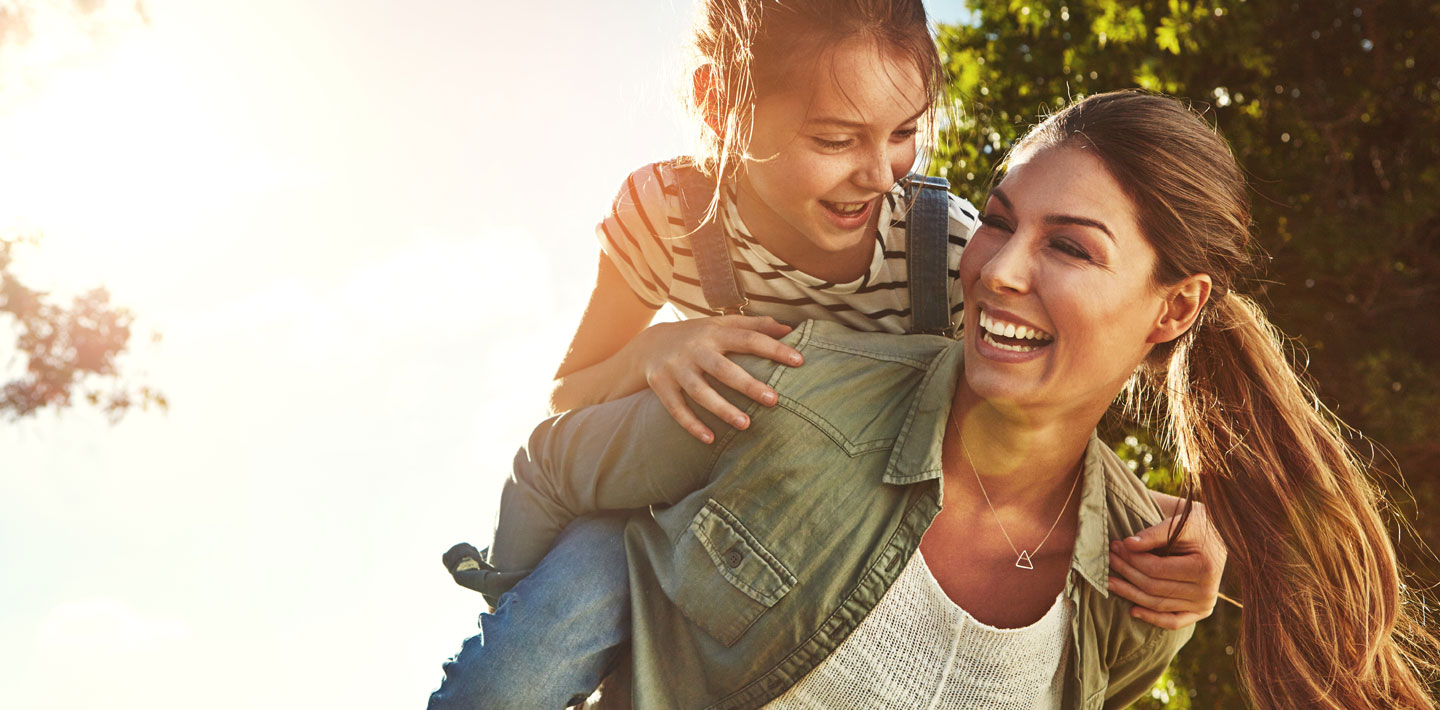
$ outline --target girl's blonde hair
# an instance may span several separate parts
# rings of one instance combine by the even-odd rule
[[[1235,290],[1250,266],[1250,211],[1244,177],[1226,142],[1199,116],[1175,99],[1138,92],[1115,92],[1089,97],[1054,113],[1015,145],[1016,154],[1065,145],[1093,152],[1130,195],[1143,233],[1159,255],[1154,281],[1170,285],[1192,274],[1209,274],[1214,290],[1195,325],[1180,339],[1154,350],[1133,381],[1132,394],[1163,414],[1168,436],[1230,552],[1244,598],[1240,644],[1243,677],[1259,709],[1318,708],[1338,710],[1436,708],[1424,678],[1435,671],[1437,638],[1416,620],[1378,505],[1381,497],[1369,477],[1370,469],[1347,444],[1343,429],[1287,361],[1279,334],[1256,303]]]
[[[826,50],[854,37],[873,40],[879,48],[908,60],[916,68],[929,98],[926,119],[931,119],[945,87],[944,72],[921,0],[706,0],[695,30],[694,49],[698,59],[695,71],[708,76],[708,81],[696,81],[689,108],[702,126],[700,142],[691,157],[696,167],[719,185],[734,173],[748,149],[756,100],[786,90],[806,75]]]

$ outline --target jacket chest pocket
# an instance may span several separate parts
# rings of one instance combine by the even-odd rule
[[[797,579],[727,508],[710,498],[695,516],[676,546],[678,575],[670,592],[671,598],[688,619],[727,647],[733,645],[759,617],[791,590]]]

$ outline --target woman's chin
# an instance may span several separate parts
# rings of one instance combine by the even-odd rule
[[[1003,373],[989,372],[982,368],[971,369],[967,366],[965,378],[967,388],[979,399],[991,404],[1011,408],[1037,401],[1034,381],[1024,380]]]

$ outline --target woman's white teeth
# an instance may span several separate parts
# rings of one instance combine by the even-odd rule
[[[993,334],[988,331],[982,334],[983,339],[989,344],[1001,350],[1017,352],[1030,352],[1039,349],[1042,345],[1013,345],[996,341]]]
[[[1037,340],[1037,345],[1045,343],[1053,339],[1051,335],[1043,331],[1014,323],[1004,322],[994,318],[982,310],[979,315],[979,323],[981,327],[987,334],[1025,340]],[[1011,346],[1003,348],[1012,350],[1019,349],[1029,350],[1034,348],[1022,346]],[[987,342],[993,342],[987,338]]]
[[[826,205],[833,211],[840,214],[849,216],[858,214],[864,210],[867,204],[866,202],[854,203],[846,203],[826,202]]]

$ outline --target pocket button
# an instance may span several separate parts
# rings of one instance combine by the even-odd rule
[[[742,561],[742,555],[737,546],[732,546],[728,551],[723,554],[722,558],[724,563],[729,567],[733,569],[738,567]]]

